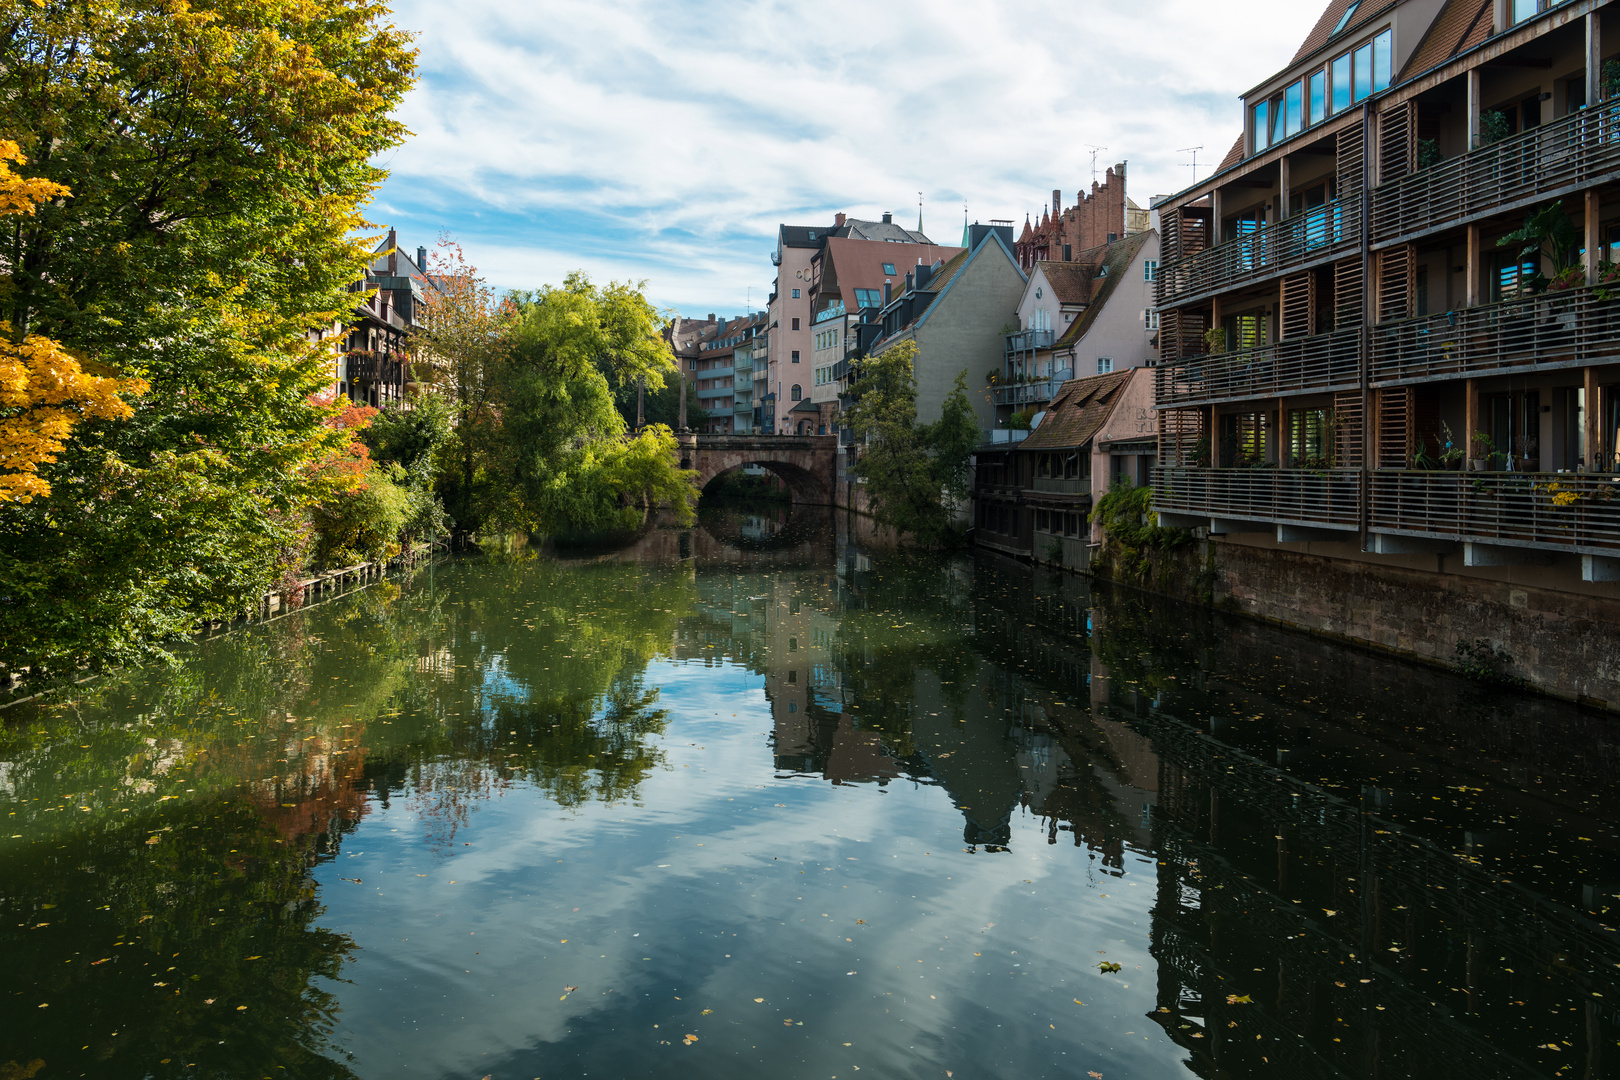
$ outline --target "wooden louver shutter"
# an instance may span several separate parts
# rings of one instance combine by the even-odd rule
[[[1334,282],[1333,308],[1334,312],[1333,327],[1335,331],[1360,326],[1364,321],[1363,301],[1364,297],[1363,263],[1360,255],[1339,261],[1333,265]]]
[[[1377,390],[1377,466],[1382,469],[1406,468],[1409,464],[1412,454],[1412,431],[1414,407],[1414,394],[1409,386]]]
[[[1400,245],[1380,252],[1378,258],[1377,323],[1385,323],[1409,318],[1411,311],[1411,293],[1414,275],[1415,251],[1412,245]]]
[[[1315,275],[1308,271],[1284,277],[1281,283],[1281,338],[1285,340],[1310,336],[1314,329],[1316,320],[1317,292]]]
[[[1333,463],[1336,468],[1359,468],[1363,466],[1365,436],[1361,392],[1357,390],[1336,392],[1334,399]]]
[[[1401,102],[1386,109],[1378,116],[1378,174],[1380,183],[1389,183],[1407,175],[1412,171],[1415,146],[1413,134],[1414,111],[1411,102]]]

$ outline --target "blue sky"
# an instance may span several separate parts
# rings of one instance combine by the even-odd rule
[[[692,316],[762,307],[774,274],[769,259],[778,222],[817,225],[839,210],[870,219],[887,210],[914,224],[921,190],[926,231],[945,244],[959,238],[964,206],[977,221],[1038,215],[1058,187],[1067,205],[1091,180],[1091,145],[1103,146],[1097,166],[1128,159],[1130,195],[1140,204],[1192,181],[1179,148],[1203,144],[1200,165],[1220,160],[1241,123],[1236,96],[1287,62],[1320,12],[1322,1],[1078,0],[1013,4],[959,0],[821,3],[543,0],[529,4],[402,0],[394,21],[418,34],[421,79],[401,110],[413,138],[383,162],[392,170],[370,213],[375,222],[399,227],[403,246],[429,245],[447,230],[499,287],[532,288],[584,268],[594,279],[643,280],[654,303]]]

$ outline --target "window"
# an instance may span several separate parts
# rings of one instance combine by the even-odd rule
[[[1272,121],[1270,143],[1275,144],[1284,138],[1285,130],[1285,110],[1282,96],[1278,95],[1272,98],[1269,105]]]
[[[792,384],[790,392],[790,399],[795,402],[801,401],[802,396],[802,392],[800,384]]]
[[[1386,30],[1375,37],[1372,43],[1373,54],[1372,61],[1372,88],[1374,92],[1385,90],[1390,85],[1392,70],[1392,31]]]
[[[1347,7],[1347,8],[1336,24],[1329,37],[1336,35],[1343,30],[1355,13],[1359,6],[1360,0],[1356,0]]]
[[[800,352],[797,350],[793,350],[791,354],[791,362],[795,364],[800,363]]]
[[[1290,410],[1289,414],[1288,442],[1289,468],[1330,468],[1327,428],[1327,413],[1324,408]]]
[[[1512,22],[1516,24],[1537,14],[1538,10],[1537,0],[1512,0]]]
[[[1146,281],[1153,282],[1158,280],[1158,270],[1159,264],[1158,260],[1144,260],[1144,277]]]
[[[1036,528],[1040,531],[1049,531],[1050,521],[1050,512],[1039,508],[1036,512]]]
[[[1284,95],[1285,136],[1292,136],[1303,129],[1303,109],[1302,102],[1303,82],[1297,82],[1286,88]]]
[[[1318,71],[1310,76],[1309,81],[1308,104],[1308,123],[1314,125],[1324,120],[1326,115],[1326,71]]]
[[[1350,106],[1352,85],[1351,72],[1351,56],[1347,53],[1332,61],[1331,74],[1332,111],[1336,113]]]
[[[883,272],[885,275],[892,276],[896,275],[895,264],[891,263],[883,263]]]
[[[1067,244],[1062,245],[1062,257],[1063,261],[1072,261],[1072,249],[1071,245],[1066,243]]]
[[[1096,364],[1096,368],[1097,374],[1104,374],[1113,372],[1113,359],[1110,357],[1098,357]]]
[[[1261,102],[1252,107],[1252,150],[1256,153],[1265,149],[1270,145],[1269,138],[1269,102]]]
[[[858,308],[876,308],[881,306],[881,292],[876,289],[854,289]]]
[[[794,330],[800,330],[800,318],[792,318],[791,328]]]
[[[1151,331],[1160,329],[1159,317],[1159,313],[1153,309],[1144,309],[1143,316],[1146,330]]]
[[[793,288],[791,291],[792,298],[797,299],[801,298],[801,292],[799,288]]]
[[[1353,100],[1358,102],[1369,96],[1372,91],[1372,44],[1368,43],[1355,50],[1353,54]]]

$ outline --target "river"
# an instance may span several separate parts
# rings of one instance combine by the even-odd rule
[[[616,552],[506,553],[450,560],[185,647],[175,665],[126,673],[0,712],[0,1079],[68,1077],[881,1077],[1589,1077],[1620,1075],[1616,729],[1612,718],[1264,625],[986,556],[868,552],[818,513],[709,511],[695,530],[659,528]]]

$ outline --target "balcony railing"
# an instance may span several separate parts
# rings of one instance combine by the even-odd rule
[[[1310,470],[1257,468],[1215,469],[1184,467],[1158,467],[1154,469],[1154,509],[1216,518],[1289,524],[1355,526],[1359,524],[1360,469]]]
[[[405,354],[366,350],[351,350],[345,355],[347,379],[351,382],[392,385],[404,382],[406,377]]]
[[[1246,283],[1272,277],[1355,248],[1359,238],[1359,202],[1345,199],[1314,207],[1264,227],[1249,234],[1168,263],[1159,269],[1158,302],[1162,305],[1180,304],[1193,297],[1230,289]]]
[[[1553,547],[1576,552],[1612,555],[1620,551],[1620,477],[1598,474],[1437,472],[1409,470],[1381,470],[1371,473],[1371,528],[1437,538],[1515,546]]]
[[[1012,334],[1006,335],[1006,351],[1010,353],[1040,349],[1050,349],[1054,341],[1054,333],[1051,329],[1044,330],[1027,330]]]
[[[1305,392],[1321,392],[1356,387],[1359,383],[1359,329],[1354,328],[1311,337],[1285,340],[1269,346],[1232,353],[1213,354],[1158,366],[1155,371],[1155,392],[1158,408],[1181,407],[1217,402],[1245,400]]]
[[[982,444],[987,445],[1008,445],[1021,442],[1029,436],[1030,431],[1019,429],[982,429]]]
[[[1057,494],[1088,494],[1091,490],[1091,481],[1090,477],[1065,478],[1037,477],[1033,481],[1033,491]]]
[[[1021,405],[1048,402],[1054,398],[1065,380],[1053,379],[1029,383],[991,386],[995,405]]]
[[[1372,379],[1375,384],[1389,384],[1538,367],[1553,368],[1609,362],[1620,356],[1620,286],[1611,285],[1548,293],[1377,326],[1372,331]]]
[[[1606,104],[1527,131],[1376,188],[1372,194],[1371,226],[1374,243],[1432,232],[1507,204],[1536,200],[1593,184],[1620,171],[1620,106]]]

